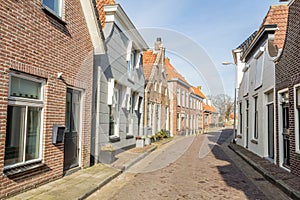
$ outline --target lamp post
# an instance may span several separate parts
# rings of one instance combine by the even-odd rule
[[[236,92],[237,76],[237,65],[235,63],[229,62],[222,62],[222,65],[233,65],[235,68],[235,74],[234,89],[234,123],[233,125],[234,137],[232,142],[235,143],[236,143],[236,102],[237,104],[236,99]]]

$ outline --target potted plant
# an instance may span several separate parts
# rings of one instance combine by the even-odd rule
[[[150,145],[151,143],[152,136],[148,135],[145,139],[145,145]]]
[[[112,144],[107,144],[103,146],[102,146],[100,150],[100,159],[99,157],[100,162],[105,164],[109,164],[113,163],[116,159],[115,154],[116,156],[116,151]]]
[[[145,137],[141,136],[136,136],[136,147],[139,148],[143,148],[145,145]]]

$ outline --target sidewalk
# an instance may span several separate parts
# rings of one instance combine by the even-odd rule
[[[289,196],[294,199],[298,199],[300,200],[300,177],[297,176],[290,173],[265,159],[260,157],[244,148],[236,144],[231,143],[230,145],[229,143],[229,148],[233,150],[236,153],[248,163],[256,170],[260,173],[269,181],[279,188]]]
[[[9,199],[24,200],[28,199],[33,200],[65,200],[84,199],[97,190],[118,176],[129,168],[136,163],[148,155],[153,151],[160,146],[172,141],[171,139],[167,139],[149,145],[144,148],[134,148],[120,153],[116,155],[117,159],[115,162],[110,165],[98,164],[88,168],[87,169],[83,169],[62,178],[39,187],[20,194]]]

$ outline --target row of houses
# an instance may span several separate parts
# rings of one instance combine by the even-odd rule
[[[286,4],[271,6],[259,29],[237,48],[233,50],[234,59],[238,70],[242,77],[239,87],[238,98],[238,114],[239,120],[236,139],[237,143],[258,155],[267,159],[271,162],[296,175],[300,175],[300,141],[299,116],[300,78],[299,52],[300,44],[299,42],[300,0],[293,0]]]
[[[155,43],[154,48],[150,49],[120,5],[111,0],[80,0],[74,1],[52,0],[34,0],[30,1],[0,1],[0,36],[1,40],[0,69],[0,198],[23,191],[62,177],[65,174],[100,162],[101,158],[100,152],[102,147],[111,143],[116,150],[131,148],[135,145],[136,136],[152,135],[163,129],[169,131],[171,135],[189,135],[201,132],[206,128],[217,124],[217,112],[202,92],[200,87],[193,87],[176,70],[165,55],[165,50],[159,37]]]

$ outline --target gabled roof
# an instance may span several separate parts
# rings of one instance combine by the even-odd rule
[[[264,32],[265,31],[271,27],[270,25],[275,25],[277,26],[277,30],[275,32],[275,38],[273,44],[277,46],[278,49],[282,49],[284,45],[286,34],[287,29],[288,11],[288,5],[282,4],[284,5],[275,5],[271,6],[261,25],[254,38],[251,37],[252,41],[251,42],[246,49],[245,48],[243,53],[244,53],[242,57],[244,58],[248,56],[249,52],[251,52],[251,50],[260,39]]]
[[[200,88],[192,86],[191,89],[192,92],[196,95],[204,99],[206,98],[206,97],[200,89]]]
[[[107,5],[114,5],[115,3],[115,1],[113,0],[97,0],[96,3],[96,7],[98,11],[99,15],[99,18],[102,28],[104,28],[106,21],[106,15],[104,11],[104,6]]]
[[[145,80],[149,80],[152,70],[158,54],[154,53],[153,50],[147,50],[149,51],[144,51],[143,54],[143,65]]]
[[[243,43],[236,48],[237,49],[241,49],[243,53],[247,48],[248,48],[254,39],[257,33],[257,31],[256,31],[250,35]]]
[[[187,84],[189,84],[183,76],[179,73],[177,71],[172,65],[170,62],[171,61],[167,58],[165,58],[166,70],[166,72],[168,76],[168,81],[172,80],[173,79],[178,79],[182,81]]]
[[[276,44],[279,49],[282,49],[284,45],[287,28],[288,16],[288,5],[284,4],[280,5],[275,5],[271,6],[266,16],[263,21],[262,26],[261,24],[260,30],[264,28],[263,26],[265,25],[269,25],[276,24],[278,29],[275,33],[275,37],[274,44],[275,46]]]

